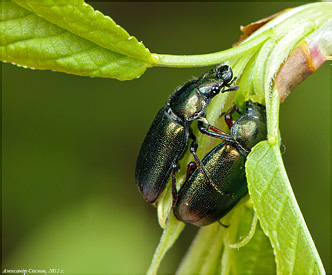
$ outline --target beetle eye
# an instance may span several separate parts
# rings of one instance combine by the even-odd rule
[[[223,82],[216,84],[211,87],[210,92],[212,93],[211,96],[213,96],[217,95],[220,91],[223,85]]]

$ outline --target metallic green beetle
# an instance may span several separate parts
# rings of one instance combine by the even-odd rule
[[[217,221],[227,214],[248,191],[245,170],[245,165],[246,157],[252,148],[259,142],[266,139],[267,133],[265,106],[247,101],[247,108],[246,113],[239,118],[233,123],[230,113],[225,118],[227,123],[231,128],[230,135],[234,137],[234,142],[227,141],[218,145],[209,152],[203,159],[201,163],[197,163],[197,167],[188,175],[186,181],[177,193],[175,183],[173,180],[173,210],[177,219],[183,222],[193,224],[197,226],[204,226]],[[231,111],[234,112],[235,108]]]

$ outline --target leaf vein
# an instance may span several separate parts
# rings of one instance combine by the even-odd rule
[[[53,59],[55,60],[59,60],[64,59],[70,57],[74,57],[81,54],[86,53],[87,53],[101,47],[97,46],[96,46],[94,47],[89,49],[85,49],[81,51],[73,53],[66,55],[64,55],[60,57],[56,58]]]
[[[7,19],[0,22],[3,23],[12,22],[17,20],[21,20],[28,17],[33,16],[34,16],[36,15],[32,13],[21,17],[17,17],[12,19]]]
[[[283,215],[284,209],[285,211],[285,206],[289,198],[287,195],[286,195],[282,203],[281,202],[281,206],[280,211],[276,211],[277,215],[277,218],[275,220],[275,227],[277,228],[280,224],[281,219]]]
[[[95,63],[98,68],[92,71],[92,73],[94,73],[100,70],[105,67],[106,67],[110,64],[115,63],[113,62],[118,62],[123,59],[124,59],[128,58],[125,56],[121,56],[123,57],[120,57],[116,59],[110,61],[105,64],[104,64],[100,66],[99,66]]]
[[[25,43],[29,41],[37,41],[53,38],[63,35],[69,32],[65,31],[62,33],[60,33],[52,36],[36,38],[34,37],[35,38],[30,38],[18,40],[12,43],[10,43],[4,46],[8,46],[6,47],[19,43]]]
[[[269,183],[264,186],[267,187],[263,190],[262,191],[260,194],[260,198],[259,199],[260,201],[259,201],[261,205],[261,201],[262,199],[268,190],[272,183],[273,178],[275,178],[275,174],[276,175],[278,171],[276,168],[275,171],[274,171],[270,181],[267,182]]]
[[[137,69],[133,69],[124,74],[121,75],[125,76],[130,75],[132,72],[139,71],[140,68],[135,68]],[[141,67],[143,66],[142,64]],[[138,78],[138,77],[137,76],[137,78]]]
[[[298,250],[297,247],[300,231],[301,227],[299,223],[297,225],[297,230],[296,228],[297,234],[295,235],[294,246],[295,244],[294,249],[295,249],[294,253],[294,257],[292,258],[294,258],[292,262],[293,264],[292,268],[292,272],[294,271],[295,263]]]

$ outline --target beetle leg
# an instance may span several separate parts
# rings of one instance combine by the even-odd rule
[[[234,77],[231,82],[227,83],[229,84],[224,84],[226,85],[224,86],[229,88],[225,90],[224,88],[221,92],[222,92],[222,93],[230,91],[235,91],[239,89],[239,86],[232,86],[231,88],[231,85],[235,82],[237,78],[235,77]]]
[[[223,86],[230,88],[225,90],[224,88],[221,92],[223,93],[224,92],[231,91],[235,91],[239,89],[239,86],[232,86],[231,88],[231,86],[237,79],[238,78],[234,77],[231,82],[228,83]]]
[[[196,165],[204,175],[209,181],[210,183],[211,181],[211,180],[206,171],[204,166],[201,161],[198,157],[196,153],[196,152],[198,148],[198,144],[196,136],[191,132],[190,135],[192,142],[190,146],[190,151],[194,158]]]
[[[198,157],[196,153],[197,146],[196,148],[195,143],[194,141],[193,141],[190,147],[190,151],[194,158],[196,165],[208,180],[210,182],[212,182],[204,166],[201,161]]]
[[[175,164],[173,164],[172,167],[171,175],[172,181],[172,195],[174,200],[174,202],[177,197],[178,191],[177,193],[176,184],[176,176],[175,174],[178,168],[179,167]]]
[[[222,226],[227,229],[229,226],[230,225],[224,225],[224,224],[219,221],[221,220],[218,220],[218,223]]]
[[[198,121],[198,128],[201,133],[217,138],[234,143],[236,142],[233,136],[215,127],[208,124],[207,121],[205,118],[200,118]],[[211,129],[213,131],[208,131]],[[204,121],[205,119],[206,121]]]
[[[233,120],[232,114],[225,114],[224,118],[227,125],[229,129],[231,129],[234,123],[234,118]]]
[[[238,112],[239,109],[235,104],[230,110],[225,113],[224,118],[226,123],[230,130],[233,125],[234,121],[234,120],[232,116],[232,114],[236,111]]]
[[[233,80],[224,86],[230,87],[228,86],[231,86],[237,79],[237,77],[235,77],[232,79]]]
[[[237,106],[235,105],[226,112],[221,113],[220,116],[221,117],[229,114],[234,112],[235,111],[241,115],[243,115],[243,114],[242,110]]]
[[[224,89],[221,91],[222,93],[231,91],[235,91],[239,89],[239,86],[234,86],[230,87],[228,89]],[[227,85],[226,85],[227,87],[229,86]]]
[[[186,178],[187,179],[190,177],[193,172],[197,167],[197,164],[194,162],[190,162],[187,167]]]
[[[239,107],[235,105],[235,109],[238,114],[243,115],[243,111],[242,113],[241,107],[240,109]]]
[[[208,124],[206,118],[203,117],[198,120],[198,127],[201,133],[217,138],[222,139],[232,144],[239,150],[242,155],[246,157],[249,153],[249,151],[248,151],[244,148],[242,146],[239,142],[235,140],[233,136],[227,133],[222,130]],[[210,128],[213,131],[209,131]]]
[[[192,132],[191,134],[192,142],[190,148],[190,152],[191,152],[193,156],[198,169],[200,169],[200,170],[211,185],[217,192],[228,199],[232,199],[234,195],[230,195],[225,193],[218,188],[211,179],[203,164],[199,158],[198,157],[196,153],[198,147],[198,143],[196,138]]]
[[[221,115],[221,116],[224,115],[224,118],[227,125],[230,130],[233,125],[234,121],[234,120],[232,116],[232,115],[235,111],[241,115],[243,115],[243,112],[242,111],[238,106],[234,105],[231,109]]]

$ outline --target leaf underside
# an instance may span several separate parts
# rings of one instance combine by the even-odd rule
[[[270,145],[265,141],[258,144],[248,157],[246,164],[246,168],[250,195],[264,231],[269,237],[276,255],[276,260],[279,273],[312,273],[319,274],[323,269],[317,252],[315,248],[292,191],[285,171],[283,165],[279,149],[276,145]]]

